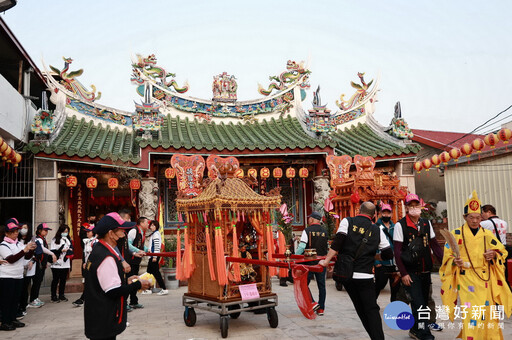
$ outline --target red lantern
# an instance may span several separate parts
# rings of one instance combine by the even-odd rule
[[[424,168],[427,173],[429,170],[432,165],[431,159],[427,158],[425,159],[421,162],[422,167]]]
[[[165,172],[165,176],[168,180],[168,184],[170,190],[171,187],[171,181],[176,175],[176,170],[172,167],[168,167],[170,168],[166,168]]]
[[[475,138],[477,139],[473,140],[472,144],[471,144],[473,149],[477,151],[477,153],[481,153],[481,151],[485,146],[484,140],[480,138]],[[480,160],[480,156],[479,154],[479,158]]]
[[[488,145],[491,149],[494,149],[499,140],[497,136],[493,133],[490,133],[484,137],[484,141],[486,145]],[[494,150],[492,152],[493,157],[494,155]]]
[[[467,143],[463,144],[460,150],[462,154],[466,156],[468,158],[468,162],[469,164],[469,159],[473,150],[473,149],[471,145],[472,144]]]
[[[458,162],[458,158],[460,158],[461,154],[461,152],[459,148],[454,148],[449,151],[449,153],[450,157],[455,161],[453,162]]]
[[[72,175],[70,175],[66,177],[66,185],[70,190],[70,196],[72,199],[73,190],[74,186],[75,188],[77,184],[77,177]]]
[[[138,179],[132,179],[129,184],[130,185],[130,189],[136,191],[136,190],[140,190],[141,184],[140,180]]]
[[[451,158],[450,154],[446,151],[443,151],[440,155],[440,160],[445,164],[443,165],[447,165]]]
[[[9,156],[10,156],[13,151],[11,147],[9,146],[7,146],[7,147],[3,153],[2,158],[3,161],[7,160]]]
[[[436,154],[432,156],[431,161],[433,165],[435,165],[436,168],[440,168],[439,167],[441,163],[441,160],[439,156],[439,155]]]
[[[303,189],[305,189],[305,180],[309,175],[309,170],[307,168],[303,167],[299,169],[299,177],[303,179]]]
[[[241,168],[239,168],[235,171],[234,176],[236,178],[238,178],[242,179],[244,176],[244,170]]]
[[[290,187],[292,187],[292,182],[296,175],[296,170],[294,168],[290,167],[286,169],[286,176],[290,181]]]
[[[276,178],[277,182],[277,187],[279,187],[279,181],[281,177],[282,179],[283,173],[283,172],[281,168],[279,167],[273,169],[273,177]]]
[[[86,181],[86,185],[89,190],[90,188],[91,198],[92,199],[94,199],[93,194],[93,188],[94,190],[97,186],[98,182],[96,178],[91,176],[92,177],[87,178]]]
[[[420,173],[423,168],[422,163],[423,162],[418,161],[414,163],[414,169],[418,172],[416,173]]]
[[[270,170],[266,167],[260,169],[260,176],[261,178],[266,180],[266,179],[270,177]]]
[[[504,144],[508,144],[510,139],[512,138],[512,132],[510,129],[506,128],[502,128],[498,133],[498,137]],[[508,146],[506,146],[506,150],[508,151]]]
[[[114,193],[115,189],[117,189],[119,184],[118,179],[115,177],[110,177],[108,181],[108,188],[112,189],[112,200],[114,200]]]
[[[254,177],[252,178],[257,179],[257,170],[254,168],[250,168],[248,171],[248,177]]]
[[[360,199],[360,197],[358,191],[356,191],[351,194],[350,199],[352,203],[352,204],[356,204],[359,203]]]

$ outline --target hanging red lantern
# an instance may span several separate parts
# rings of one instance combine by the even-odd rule
[[[254,168],[250,168],[248,171],[248,177],[254,177],[252,178],[257,179],[257,170]]]
[[[447,165],[451,158],[450,154],[446,151],[444,151],[439,155],[441,156],[439,156],[441,160],[444,164],[445,165]]]
[[[168,167],[170,168],[166,168],[164,175],[165,174],[166,179],[168,179],[168,185],[170,190],[171,186],[171,181],[176,175],[176,170],[172,167]]]
[[[432,156],[431,161],[433,165],[437,168],[439,168],[440,164],[441,164],[441,160],[439,156],[439,155],[436,154]]]
[[[238,168],[234,173],[234,177],[237,178],[238,178],[242,179],[244,176],[244,170],[242,168]]]
[[[472,143],[471,145],[473,149],[477,151],[478,155],[479,153],[480,155],[481,151],[485,146],[484,140],[480,138],[476,138]],[[479,158],[480,160],[480,156],[479,154]]]
[[[11,147],[7,145],[6,149],[5,150],[2,155],[2,160],[5,161],[6,161],[13,151]]]
[[[469,158],[470,158],[473,151],[472,145],[468,143],[464,143],[466,144],[463,144],[460,150],[462,155],[465,155],[468,159],[468,164],[469,162]]]
[[[87,178],[86,181],[86,185],[89,190],[90,188],[91,198],[92,199],[94,199],[93,195],[93,191],[97,186],[98,182],[96,178],[91,176],[92,177]]]
[[[70,196],[72,199],[73,195],[73,188],[76,187],[77,183],[77,177],[72,175],[70,175],[66,177],[66,185],[70,190]]]
[[[484,143],[490,147],[491,149],[494,149],[499,140],[495,133],[490,133],[484,137]],[[493,157],[494,155],[494,150],[492,152]]]
[[[288,168],[287,168],[285,173],[287,178],[290,180],[290,188],[292,188],[292,182],[294,177],[295,179],[296,173],[296,172],[295,168],[290,167]]]
[[[266,179],[270,177],[270,170],[266,167],[260,169],[260,176],[261,178],[266,180]]]
[[[506,128],[502,128],[498,133],[498,138],[505,144],[507,144],[509,143],[509,139],[511,139],[512,137],[512,132],[510,129]],[[506,145],[506,149],[508,152],[508,146]]]
[[[350,199],[352,204],[356,204],[359,203],[360,199],[360,197],[358,191],[355,191],[351,194]]]
[[[137,191],[135,190],[140,190],[141,184],[140,180],[138,179],[131,179],[129,185],[131,190]]]
[[[279,181],[281,177],[282,179],[283,173],[283,172],[281,168],[279,167],[273,169],[273,177],[276,178],[277,182],[277,187],[279,187]]]
[[[115,177],[111,177],[110,179],[109,177],[107,184],[108,182],[108,188],[111,189],[112,189],[112,199],[113,201],[115,197],[114,194],[115,189],[117,189],[119,184],[119,182],[117,178]]]
[[[303,179],[303,189],[305,189],[305,181],[306,179],[309,175],[309,170],[307,168],[303,167],[299,169],[299,177]]]
[[[418,161],[414,163],[414,169],[418,172],[416,173],[420,173],[423,168],[422,163],[421,161]]]
[[[425,159],[421,162],[422,167],[424,168],[427,173],[429,170],[432,165],[431,159],[427,158]]]
[[[454,162],[458,162],[458,160],[462,154],[459,148],[454,148],[449,151],[450,158],[454,160]]]

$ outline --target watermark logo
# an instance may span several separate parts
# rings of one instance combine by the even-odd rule
[[[399,330],[408,330],[412,328],[415,321],[411,309],[408,305],[403,302],[399,301],[395,301],[388,304],[384,310],[383,318],[386,325],[392,329]]]

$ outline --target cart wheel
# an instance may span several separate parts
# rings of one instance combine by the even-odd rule
[[[184,313],[184,321],[187,327],[193,327],[196,323],[196,314],[194,309],[189,307],[186,307]]]
[[[237,313],[232,313],[228,315],[233,319],[237,319],[241,314],[241,312],[235,312]],[[232,310],[239,309],[241,308],[239,304],[234,304],[236,305],[232,305],[228,306],[228,310]]]
[[[228,317],[226,316],[221,316],[220,319],[220,324],[221,334],[222,338],[227,338],[228,334]]]
[[[267,317],[271,328],[276,328],[278,325],[278,316],[276,311],[274,307],[271,307],[267,309]]]

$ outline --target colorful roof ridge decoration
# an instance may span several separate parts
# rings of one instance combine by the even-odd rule
[[[37,136],[46,136],[52,134],[55,129],[54,112],[49,110],[39,110],[34,116],[33,121],[31,125],[31,131]]]
[[[400,139],[412,139],[414,135],[404,118],[402,118],[401,113],[401,106],[399,100],[395,105],[395,111],[394,116],[387,130],[388,133],[393,136]]]
[[[271,94],[275,90],[279,92],[287,89],[291,87],[292,85],[297,84],[303,89],[306,89],[310,87],[308,81],[311,71],[306,68],[303,61],[298,63],[289,59],[286,66],[287,71],[282,72],[279,76],[270,76],[269,80],[275,82],[271,82],[266,90],[258,83],[258,92],[263,95],[267,96]]]
[[[371,91],[369,88],[373,83],[373,79],[367,84],[364,79],[364,73],[359,72],[358,76],[361,82],[361,85],[355,83],[351,81],[351,86],[357,90],[347,101],[344,100],[345,94],[340,95],[340,101],[336,101],[336,105],[342,110],[334,114],[333,121],[334,126],[340,125],[364,116],[368,113],[374,113],[374,104],[376,100],[376,96],[378,89],[379,79],[378,77]]]
[[[320,86],[318,86],[316,91],[314,91],[313,96],[313,108],[309,110],[306,119],[306,125],[309,131],[314,132],[318,134],[326,133],[332,131],[334,127],[333,127],[331,119],[331,110],[326,108],[326,105],[321,105]]]
[[[415,143],[406,143],[398,141],[393,142],[378,135],[368,124],[359,123],[355,126],[353,126],[342,131],[338,130],[330,134],[331,139],[337,142],[338,146],[336,152],[339,154],[346,154],[352,156],[352,157],[358,154],[364,156],[381,157],[398,156],[417,153],[421,148],[421,146]]]
[[[133,124],[133,129],[137,131],[145,132],[150,131],[160,131],[163,120],[163,116],[159,112],[160,106],[155,103],[145,103],[143,102],[140,104],[135,103],[136,111],[132,118]]]
[[[83,74],[83,68],[75,71],[68,72],[70,64],[73,62],[73,59],[63,57],[64,63],[64,68],[60,70],[50,65],[51,70],[57,74],[61,79],[60,84],[64,86],[68,90],[78,96],[82,99],[87,101],[92,102],[101,98],[101,91],[96,96],[96,87],[93,85],[91,85],[92,90],[89,91],[77,80],[75,78]]]
[[[236,93],[238,86],[234,75],[228,75],[227,72],[224,72],[216,76],[215,75],[212,85],[213,96],[212,100],[215,102],[236,102],[237,98],[237,93]]]
[[[105,128],[101,124],[95,125],[92,120],[88,121],[83,118],[79,120],[75,116],[67,117],[57,137],[47,145],[38,143],[35,141],[30,141],[26,148],[35,154],[42,152],[48,155],[50,154],[63,155],[70,157],[77,156],[81,158],[86,156],[92,159],[98,157],[103,160],[109,159],[114,161],[130,162],[134,164],[138,163],[140,159],[139,155],[140,151],[138,144],[135,140],[135,134],[125,129],[112,129],[108,124]]]
[[[137,59],[132,62],[132,71],[131,82],[137,85],[137,93],[144,98],[145,90],[145,83],[148,82],[162,86],[168,90],[180,93],[184,93],[188,91],[189,87],[186,81],[183,87],[179,87],[177,83],[174,79],[176,75],[173,73],[169,73],[163,68],[157,65],[157,60],[156,55],[152,54],[145,58],[139,54],[135,55]],[[154,93],[153,94],[157,99],[161,99],[165,95],[162,91]],[[171,80],[167,80],[170,76]]]

